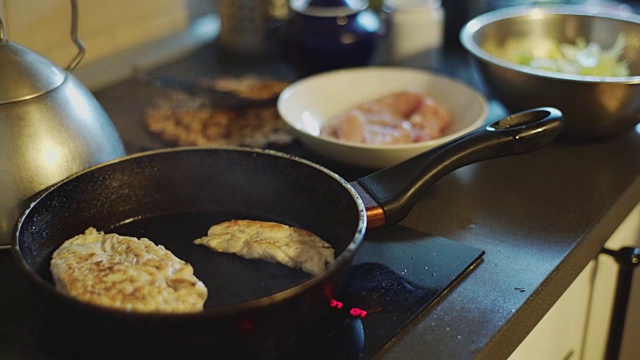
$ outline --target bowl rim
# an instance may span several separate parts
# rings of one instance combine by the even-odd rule
[[[489,103],[485,96],[480,92],[471,86],[454,78],[438,73],[424,69],[409,67],[389,65],[380,65],[376,66],[369,66],[339,69],[313,75],[290,84],[280,95],[277,104],[279,112],[285,98],[294,90],[309,80],[324,78],[336,75],[344,75],[353,72],[375,73],[380,71],[391,72],[413,73],[425,75],[439,80],[453,83],[457,86],[465,88],[476,98],[481,109],[472,123],[454,132],[446,134],[440,137],[424,141],[401,144],[390,144],[384,145],[368,144],[346,141],[324,136],[316,135],[300,129],[286,117],[281,115],[286,124],[295,131],[305,136],[341,147],[357,148],[365,150],[386,151],[419,149],[433,145],[434,146],[461,136],[482,126],[487,119],[489,108]]]
[[[475,33],[485,26],[500,20],[511,19],[520,17],[550,15],[566,15],[601,18],[638,24],[640,25],[640,15],[596,6],[582,5],[523,5],[493,10],[477,16],[464,24],[459,33],[459,39],[464,48],[479,60],[512,70],[535,76],[565,81],[589,83],[632,84],[640,83],[640,75],[626,76],[606,76],[580,75],[537,69],[529,66],[517,64],[500,58],[491,54],[485,50],[473,40]]]

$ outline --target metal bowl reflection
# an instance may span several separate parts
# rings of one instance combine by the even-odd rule
[[[640,16],[616,12],[610,12],[585,6],[560,6],[518,7],[495,10],[476,17],[467,23],[460,32],[461,43],[471,55],[489,91],[512,113],[540,106],[556,107],[562,111],[566,120],[562,136],[585,139],[602,138],[629,130],[640,121]],[[502,47],[510,40],[525,41],[534,47],[543,46],[550,39],[558,43],[575,43],[577,38],[582,37],[587,41],[597,43],[604,49],[610,48],[620,33],[627,34],[627,45],[620,58],[628,63],[630,76],[618,77],[607,77],[576,75],[542,70],[508,61],[491,50]]]

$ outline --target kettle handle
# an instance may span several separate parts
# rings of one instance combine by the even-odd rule
[[[0,18],[0,44],[4,43],[7,41],[5,37],[5,31],[4,24],[2,20],[2,18]]]
[[[84,44],[78,35],[78,7],[77,0],[71,0],[72,17],[71,26],[71,36],[74,43],[78,49],[78,52],[75,56],[67,66],[67,71],[72,71],[80,62],[83,58],[85,53],[85,48]]]
[[[80,62],[83,58],[85,53],[85,47],[82,41],[78,36],[78,9],[77,0],[71,0],[72,17],[71,30],[71,36],[74,43],[78,49],[78,52],[68,65],[66,69],[71,72]],[[0,44],[5,43],[7,40],[5,36],[5,32],[4,23],[0,17]]]

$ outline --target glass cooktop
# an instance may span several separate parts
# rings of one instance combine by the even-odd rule
[[[350,268],[344,286],[336,290],[330,302],[329,316],[310,333],[298,334],[293,338],[283,341],[291,345],[264,355],[265,359],[297,358],[338,359],[367,359],[373,357],[417,315],[425,309],[479,263],[485,251],[470,246],[398,225],[391,227],[369,231]],[[8,252],[0,253],[0,358],[15,359],[48,359],[39,349],[38,341],[33,334],[39,320],[33,314],[37,313],[37,303]]]

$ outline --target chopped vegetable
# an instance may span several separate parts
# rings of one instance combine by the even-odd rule
[[[528,39],[516,38],[508,40],[501,49],[494,45],[487,48],[489,52],[504,59],[518,64],[532,67],[537,69],[578,75],[616,77],[623,76],[629,76],[629,67],[627,61],[620,59],[627,44],[626,34],[620,33],[611,49],[604,49],[596,42],[587,42],[582,36],[576,39],[575,44],[561,43],[556,40],[535,38]]]

